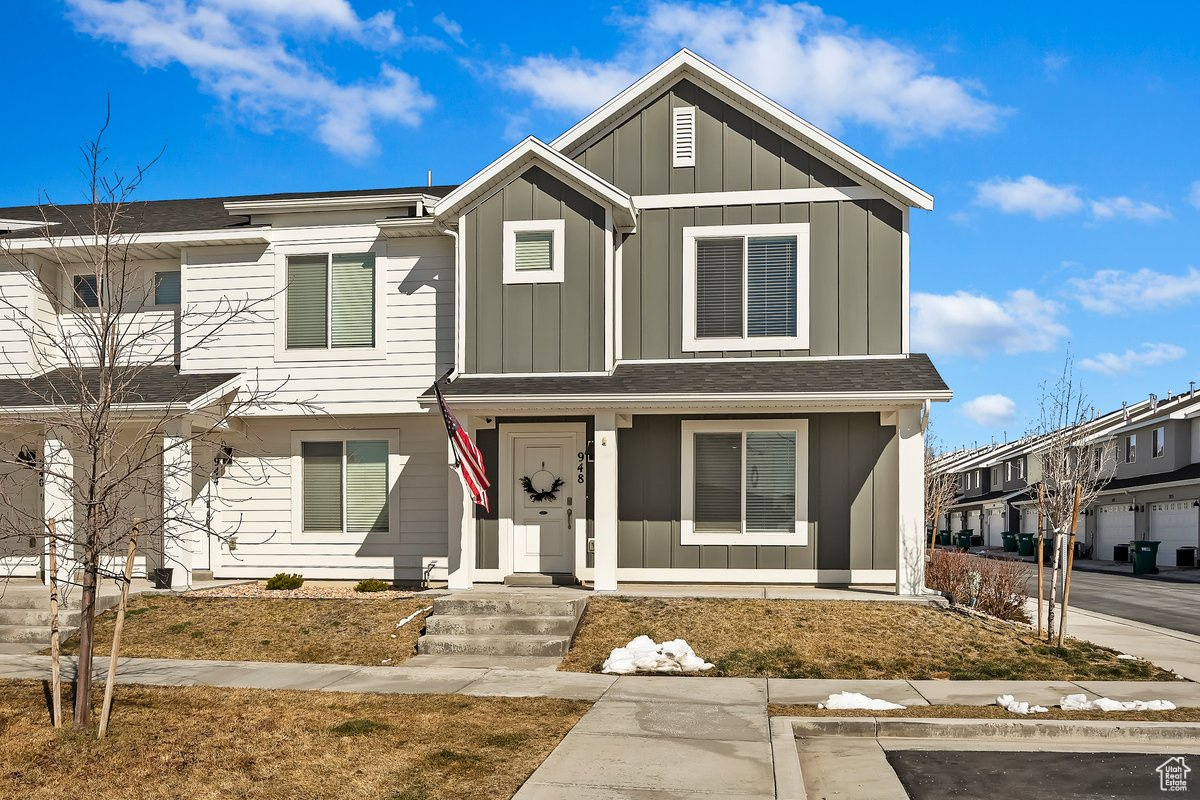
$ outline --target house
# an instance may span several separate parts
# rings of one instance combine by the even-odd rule
[[[269,388],[276,403],[242,413],[217,451],[189,454],[192,482],[163,478],[161,495],[192,504],[205,526],[166,534],[138,568],[173,564],[179,586],[198,575],[258,578],[286,569],[314,578],[442,579],[458,590],[531,572],[587,582],[602,592],[628,581],[867,584],[920,593],[923,561],[923,430],[930,403],[952,396],[927,356],[909,352],[909,213],[933,207],[928,195],[689,51],[679,52],[549,144],[529,137],[457,186],[149,202],[142,207],[133,250],[154,297],[129,313],[146,321],[184,320],[148,357],[164,361],[145,388],[199,413],[257,387]],[[103,294],[68,267],[62,290],[78,307],[50,304],[28,267],[10,265],[0,277],[5,297],[66,330]],[[8,247],[47,269],[88,243],[63,233],[79,208],[63,207],[57,228],[38,225],[38,209],[2,209]],[[9,317],[0,334],[8,375],[0,389],[0,411],[26,403],[29,380],[53,382],[56,365]],[[432,388],[435,381],[485,457],[490,511],[471,502],[448,460],[445,429]],[[72,501],[57,478],[70,466],[71,444],[34,429],[29,442],[45,461],[44,515],[66,515]],[[261,304],[256,312],[214,333],[186,320],[234,300]],[[41,545],[34,539],[2,559],[19,573],[44,571]],[[297,413],[301,400],[320,413]]]

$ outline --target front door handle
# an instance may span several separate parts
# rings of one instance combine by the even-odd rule
[[[570,529],[572,527],[573,509],[570,507],[568,507],[566,512],[568,528]]]

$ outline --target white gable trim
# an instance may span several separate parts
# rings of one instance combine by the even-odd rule
[[[505,183],[509,177],[518,174],[531,164],[540,162],[574,188],[612,209],[616,228],[631,233],[636,227],[636,209],[629,195],[605,181],[531,135],[490,164],[433,206],[433,214],[443,220],[458,216],[480,201],[493,189]]]
[[[825,157],[885,191],[907,205],[927,210],[934,208],[932,196],[879,165],[689,50],[684,48],[553,141],[550,145],[572,157],[611,130],[634,107],[667,84],[685,75],[695,79],[707,88],[713,89],[746,110],[805,143]]]

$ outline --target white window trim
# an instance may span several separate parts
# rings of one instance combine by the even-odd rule
[[[398,481],[404,462],[399,450],[399,434],[398,430],[376,429],[347,429],[338,431],[304,430],[292,431],[291,478],[291,536],[292,542],[349,545],[370,537],[377,541],[398,542],[400,509]],[[388,445],[388,498],[389,532],[354,532],[338,531],[304,532],[303,527],[303,469],[302,442],[331,442],[344,442],[349,441],[386,441]],[[345,469],[343,461],[343,521],[345,517]]]
[[[807,545],[809,541],[808,530],[808,482],[809,454],[808,419],[770,419],[766,420],[684,420],[681,425],[681,545],[709,544],[722,545]],[[694,521],[694,433],[701,432],[745,433],[754,431],[787,431],[796,433],[796,516],[794,533],[766,533],[696,532]]]
[[[386,357],[386,330],[385,319],[387,312],[386,283],[384,278],[387,268],[386,243],[356,240],[348,241],[279,245],[275,246],[275,361],[283,362],[369,361],[381,360]],[[287,260],[288,256],[364,254],[373,254],[375,272],[374,347],[365,347],[310,349],[288,349],[287,344],[286,314]]]
[[[1165,426],[1161,426],[1152,430],[1151,439],[1151,451],[1152,459],[1165,457],[1165,445],[1166,443]],[[1161,432],[1161,452],[1158,452],[1158,443],[1156,440]]]
[[[809,223],[684,227],[683,232],[683,271],[682,350],[689,352],[711,352],[736,350],[808,349],[810,319],[809,296],[810,273]],[[723,237],[754,237],[758,236],[795,236],[797,240],[796,298],[797,328],[795,337],[777,337],[697,338],[695,334],[696,326],[696,240],[700,238]],[[743,327],[745,322],[746,304],[743,297]],[[743,279],[743,294],[747,291],[747,282]]]
[[[505,221],[503,225],[503,284],[508,285],[555,283],[565,283],[565,219],[542,219],[540,220]],[[550,270],[517,270],[515,252],[516,234],[530,232],[548,232],[552,234],[552,243],[551,254],[552,264]]]

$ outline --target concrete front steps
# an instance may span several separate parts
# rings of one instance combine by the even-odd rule
[[[473,591],[433,599],[433,614],[426,619],[425,633],[418,642],[418,654],[431,656],[508,657],[536,657],[560,659],[567,651],[586,604],[586,596],[573,592],[567,595],[556,594],[552,591],[544,593],[477,593]]]

